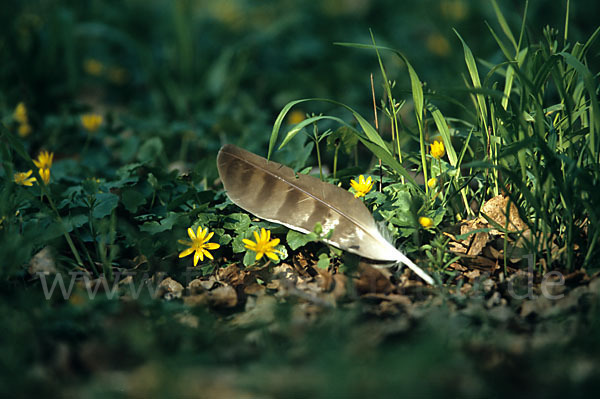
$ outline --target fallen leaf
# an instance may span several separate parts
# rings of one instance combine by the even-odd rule
[[[357,292],[360,296],[369,293],[390,293],[394,288],[388,277],[385,276],[382,271],[364,262],[360,262],[358,268],[359,278],[354,280],[354,284]]]
[[[28,272],[32,275],[36,275],[37,273],[50,274],[55,274],[57,271],[52,253],[49,247],[45,247],[34,255],[31,260],[29,265]]]
[[[169,300],[181,298],[184,288],[180,283],[170,277],[168,277],[163,280],[160,283],[157,290],[157,296]]]
[[[210,305],[217,308],[230,308],[235,307],[238,303],[238,297],[236,292],[233,287],[228,285],[224,285],[216,288],[206,293],[207,298]]]
[[[528,229],[528,227],[520,217],[515,204],[511,202],[509,211],[508,226],[507,226],[506,209],[510,197],[506,197],[499,195],[485,202],[482,206],[480,212],[488,217],[503,228],[508,227],[508,231],[523,231]],[[496,229],[490,233],[493,234],[501,234]]]
[[[239,268],[237,264],[231,264],[226,267],[218,269],[217,274],[217,281],[224,282],[234,287],[241,285],[245,283],[245,279],[249,274],[249,272],[244,271]]]

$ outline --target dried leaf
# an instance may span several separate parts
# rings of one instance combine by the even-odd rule
[[[389,278],[384,275],[381,270],[374,267],[364,262],[360,262],[358,268],[359,274],[359,278],[354,280],[355,287],[359,295],[363,295],[369,293],[388,293],[393,291],[394,287],[390,281]]]
[[[480,211],[487,216],[501,227],[506,227],[507,220],[505,211],[510,198],[499,195],[494,197],[483,204]],[[517,209],[514,203],[511,202],[509,211],[508,230],[511,231],[523,231],[528,229],[527,225],[523,221],[520,217]],[[491,234],[501,234],[496,231]]]
[[[207,292],[206,294],[209,304],[214,307],[221,308],[228,308],[235,307],[238,303],[238,297],[236,292],[233,287],[228,285],[224,285]]]
[[[45,247],[34,255],[31,260],[29,266],[28,271],[32,276],[38,273],[51,274],[55,274],[57,271],[52,253],[49,247]]]
[[[167,300],[173,300],[171,299],[181,298],[184,288],[180,283],[173,279],[168,277],[161,281],[158,287],[157,294],[158,297],[161,297]]]

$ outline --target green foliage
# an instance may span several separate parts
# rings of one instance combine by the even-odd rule
[[[383,203],[379,212],[385,220],[395,227],[394,234],[407,237],[418,231],[417,215],[432,217],[435,227],[441,223],[446,213],[460,219],[472,214],[470,203],[475,197],[481,203],[501,193],[509,195],[530,229],[529,248],[537,258],[544,257],[547,266],[573,268],[591,266],[600,233],[598,214],[593,205],[598,201],[600,146],[598,131],[600,124],[600,110],[597,97],[598,87],[588,66],[586,55],[600,31],[596,30],[586,42],[571,44],[566,41],[566,29],[562,48],[557,39],[558,31],[547,27],[540,43],[525,43],[525,16],[517,42],[496,2],[492,6],[502,30],[514,50],[509,50],[490,25],[490,30],[506,60],[496,64],[479,62],[489,71],[483,80],[475,57],[466,41],[455,31],[462,45],[469,79],[465,79],[466,90],[474,106],[464,114],[473,118],[456,117],[448,119],[441,112],[440,96],[434,90],[424,91],[422,82],[406,57],[396,50],[377,46],[371,34],[372,45],[340,43],[347,47],[375,50],[382,76],[384,89],[381,111],[388,117],[393,141],[385,142],[379,132],[363,117],[350,107],[332,100],[310,99],[293,101],[287,104],[279,114],[271,136],[270,152],[276,142],[281,122],[292,107],[307,101],[326,101],[349,110],[360,127],[360,131],[341,120],[342,128],[351,133],[402,180],[406,179],[415,195],[410,195],[407,188],[391,194],[391,202]],[[416,136],[409,126],[399,129],[392,87],[383,64],[380,50],[395,53],[407,67],[415,112]],[[425,125],[433,122],[444,145],[449,162],[428,156]],[[412,135],[419,144],[420,163],[404,162],[400,146],[400,134]],[[421,172],[425,183],[432,174],[443,186],[435,193],[429,193],[429,184],[418,185],[407,171]],[[341,122],[336,117],[325,115],[305,121],[314,124],[325,120]],[[298,129],[289,132],[280,148],[287,144]],[[417,193],[422,186],[430,196],[426,198]],[[450,128],[449,121],[467,128]],[[333,170],[337,169],[337,147]],[[415,199],[424,205],[414,206]],[[468,179],[463,176],[463,169],[467,171]]]

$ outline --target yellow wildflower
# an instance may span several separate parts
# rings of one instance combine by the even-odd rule
[[[419,223],[422,227],[427,229],[433,226],[433,221],[431,218],[427,217],[419,217]]]
[[[432,33],[427,37],[426,41],[426,45],[429,51],[436,55],[440,57],[445,57],[449,55],[451,50],[450,44],[446,38],[442,35],[438,33]]]
[[[373,182],[371,177],[370,176],[365,180],[364,176],[360,174],[359,179],[358,183],[354,180],[351,180],[351,187],[356,191],[354,195],[356,199],[357,198],[365,195],[372,189],[374,182]]]
[[[293,125],[297,124],[301,122],[305,119],[305,114],[301,111],[297,110],[293,110],[288,116],[288,123],[292,125]]]
[[[208,242],[214,234],[214,232],[208,233],[208,228],[202,229],[202,227],[198,227],[196,234],[192,228],[188,228],[187,232],[191,241],[183,240],[178,240],[179,243],[190,247],[184,250],[179,254],[179,258],[187,256],[195,252],[194,257],[194,266],[196,266],[199,260],[203,261],[205,256],[210,259],[214,259],[211,253],[208,251],[217,249],[221,246],[216,243],[212,243]]]
[[[32,170],[30,170],[26,172],[19,172],[14,174],[14,182],[17,184],[27,186],[32,186],[36,179],[35,177],[30,177],[32,173]]]
[[[123,84],[127,81],[128,77],[128,73],[126,69],[119,67],[111,67],[108,71],[108,78],[111,82],[119,85]]]
[[[281,239],[277,239],[270,240],[271,234],[270,230],[266,230],[262,227],[261,230],[260,237],[256,230],[253,234],[256,242],[254,242],[248,239],[244,239],[242,240],[246,248],[256,252],[256,260],[259,260],[265,255],[271,259],[276,261],[279,260],[277,254],[283,255],[281,251],[274,249],[274,247],[278,245]]]
[[[445,154],[445,149],[444,145],[442,141],[436,140],[431,145],[430,153],[434,158],[438,159],[442,158]]]
[[[104,66],[100,61],[90,58],[92,59],[86,59],[84,62],[83,67],[86,73],[93,76],[99,76],[103,73],[104,67]]]
[[[28,122],[27,110],[24,103],[20,102],[15,108],[14,112],[13,113],[13,118],[18,122],[21,124],[27,124]]]
[[[100,126],[103,122],[103,118],[102,115],[90,113],[89,114],[85,114],[81,116],[81,122],[83,126],[88,132],[93,133],[97,131]]]
[[[47,169],[51,168],[54,154],[51,152],[46,151],[42,151],[38,156],[37,160],[33,160],[35,166],[39,168],[40,169]]]
[[[428,187],[431,189],[435,188],[437,186],[438,182],[437,178],[433,177],[429,179],[427,183]]]
[[[445,0],[440,3],[441,12],[443,16],[449,18],[453,20],[458,21],[462,20],[468,15],[469,11],[467,4],[462,0]]]
[[[18,133],[20,137],[27,137],[30,133],[31,135],[32,130],[31,126],[27,123],[20,123],[18,129]]]
[[[44,169],[39,169],[39,171],[38,171],[45,185],[49,184],[50,178],[50,169],[46,168],[42,168]]]

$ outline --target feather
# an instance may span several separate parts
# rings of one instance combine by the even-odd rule
[[[317,222],[321,224],[325,233],[333,228],[333,235],[326,241],[334,246],[372,260],[404,263],[429,284],[433,284],[433,279],[397,249],[382,236],[371,213],[361,200],[357,199],[349,191],[307,175],[298,175],[290,168],[264,158],[233,145],[225,145],[220,150],[217,159],[218,170],[227,194],[233,203],[257,217],[286,226],[291,229],[305,233],[312,232]]]

